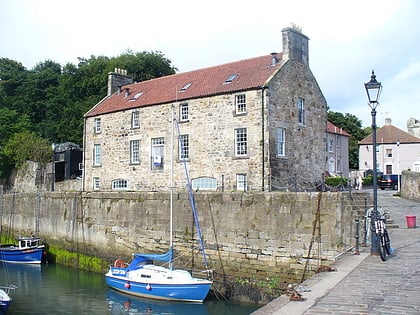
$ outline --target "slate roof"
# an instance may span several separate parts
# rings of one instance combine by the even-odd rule
[[[243,60],[187,72],[170,75],[150,80],[132,84],[122,87],[121,94],[117,92],[110,96],[106,97],[102,100],[94,107],[86,113],[85,118],[118,111],[141,107],[174,102],[191,99],[249,90],[259,88],[267,84],[272,77],[282,67],[282,53],[276,54],[278,62],[272,65],[273,54]],[[229,84],[225,82],[231,75],[237,75]],[[189,84],[191,85],[184,91],[180,90]],[[126,88],[130,94],[126,97]]]
[[[377,144],[394,144],[400,141],[400,144],[420,143],[420,139],[392,125],[388,124],[377,130],[376,135]],[[359,142],[359,145],[369,145],[373,144],[372,134],[368,136]]]
[[[329,121],[327,121],[327,131],[328,133],[337,134],[344,136],[351,137],[351,135],[341,128],[340,128],[336,126],[332,123]]]

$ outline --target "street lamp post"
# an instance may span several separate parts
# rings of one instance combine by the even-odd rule
[[[379,104],[378,100],[382,89],[382,86],[380,82],[377,82],[376,77],[372,69],[372,73],[370,81],[364,84],[368,97],[369,101],[369,105],[371,109],[372,123],[373,157],[373,210],[371,216],[371,255],[379,255],[379,241],[376,235],[375,230],[375,221],[378,215],[377,194],[377,158],[376,145],[377,147],[376,138],[376,109]]]
[[[398,193],[400,193],[401,184],[400,181],[400,151],[399,153],[400,147],[400,140],[398,140],[397,143],[397,176],[398,176],[397,178],[398,182],[397,180],[398,186]]]

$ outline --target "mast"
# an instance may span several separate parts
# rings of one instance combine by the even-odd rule
[[[172,252],[173,250],[173,197],[174,181],[173,176],[174,146],[174,120],[175,122],[174,113],[174,107],[172,104],[171,111],[171,146],[170,144],[171,149],[170,160],[170,251]],[[169,265],[170,269],[173,269],[173,258],[172,257],[171,259]]]

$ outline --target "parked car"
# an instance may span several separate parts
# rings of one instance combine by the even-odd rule
[[[378,185],[381,190],[383,190],[386,188],[390,188],[396,190],[398,189],[398,175],[396,174],[384,174],[380,176],[378,180]],[[401,176],[400,179],[401,181]]]

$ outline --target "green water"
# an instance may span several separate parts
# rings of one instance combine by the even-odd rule
[[[5,264],[0,264],[0,285],[14,284],[18,287],[11,295],[13,300],[7,315],[20,314],[95,314],[131,314],[200,315],[243,315],[251,313],[259,307],[255,305],[220,302],[216,300],[206,300],[203,304],[173,303],[143,299],[122,294],[110,289],[106,286],[104,276],[99,274],[72,269],[57,265],[44,265],[40,266]]]

